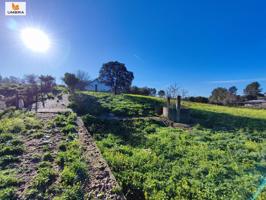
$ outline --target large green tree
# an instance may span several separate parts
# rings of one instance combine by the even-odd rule
[[[211,103],[220,104],[226,104],[227,102],[228,90],[226,88],[218,87],[219,88],[215,88],[212,92],[211,97],[210,95],[209,100]]]
[[[262,90],[260,87],[260,84],[257,82],[253,82],[249,84],[248,84],[244,90],[244,94],[250,98],[251,99],[256,99],[257,97],[258,96],[259,96]]]
[[[79,83],[79,79],[77,78],[75,74],[69,73],[65,73],[63,78],[62,79],[67,86],[69,88],[70,92],[74,92],[78,83]]]
[[[128,71],[125,65],[125,64],[115,61],[116,62],[110,61],[112,62],[105,63],[102,67],[99,74],[99,80],[106,85],[111,87],[113,93],[115,94],[123,92],[129,91],[131,85],[134,78],[133,72]]]
[[[163,90],[159,90],[158,93],[159,97],[164,97],[165,95],[165,91]]]

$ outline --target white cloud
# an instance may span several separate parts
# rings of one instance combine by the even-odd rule
[[[266,81],[266,78],[256,78],[252,79],[244,79],[228,80],[222,80],[212,81],[208,81],[208,83],[215,84],[229,84],[238,83],[242,83],[256,81]]]

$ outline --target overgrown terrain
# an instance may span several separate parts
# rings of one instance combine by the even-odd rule
[[[258,110],[217,106],[184,102],[183,105],[190,110],[191,117],[189,121],[192,125],[192,129],[183,129],[167,127],[149,117],[157,114],[158,108],[163,103],[161,99],[131,95],[120,95],[114,96],[109,94],[95,93],[82,93],[72,97],[73,102],[72,107],[82,115],[87,127],[97,141],[97,143],[121,185],[124,193],[128,199],[251,199],[256,194],[260,200],[266,199],[266,190],[262,188],[266,173],[266,134],[265,130],[266,120],[266,111]],[[81,110],[82,106],[87,109]],[[113,117],[120,116],[120,118]]]
[[[76,115],[72,113],[68,113],[60,115],[43,114],[37,118],[35,114],[20,111],[11,110],[1,113],[0,120],[0,178],[0,200],[19,199],[83,199],[86,194],[83,189],[88,176],[87,171],[87,165],[83,157],[78,138],[76,127]]]

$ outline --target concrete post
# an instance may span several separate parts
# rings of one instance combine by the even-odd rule
[[[177,96],[176,101],[176,122],[180,122],[180,117],[181,103],[181,96]]]
[[[170,108],[170,97],[167,97],[167,107]]]
[[[17,90],[16,92],[16,109],[20,108],[19,107],[19,95]]]
[[[38,92],[36,95],[36,103],[35,110],[37,113],[38,109]]]

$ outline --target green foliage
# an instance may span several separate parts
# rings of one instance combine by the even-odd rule
[[[82,187],[88,177],[87,170],[87,165],[82,155],[81,149],[80,149],[78,141],[74,140],[75,141],[70,142],[60,145],[63,150],[58,153],[56,161],[62,170],[60,174],[60,178],[61,182],[60,185],[61,191],[56,198],[57,199],[83,199],[84,197],[84,192],[82,191]]]
[[[72,93],[76,88],[77,83],[78,85],[79,80],[76,76],[75,74],[67,73],[65,73],[63,79],[62,79]]]
[[[173,197],[180,199],[243,199],[250,198],[255,189],[260,177],[264,174],[257,169],[257,166],[263,163],[263,152],[265,152],[265,142],[250,142],[245,134],[241,133],[215,132],[206,129],[202,130],[195,129],[190,132],[178,129],[162,128],[157,128],[152,133],[147,129],[141,131],[137,128],[130,133],[139,137],[141,136],[146,139],[138,140],[139,144],[134,146],[115,132],[112,132],[98,141],[98,145],[102,151],[104,156],[111,166],[117,178],[122,184],[124,193],[128,194],[128,199],[140,198],[155,199],[162,197],[169,199]],[[150,127],[154,126],[151,122]]]
[[[154,97],[135,95],[123,94],[125,95],[113,95],[106,93],[83,92],[89,99],[93,99],[95,103],[91,104],[89,100],[86,105],[87,105],[88,109],[84,110],[83,114],[88,114],[96,116],[106,113],[112,113],[118,116],[130,117],[147,116],[152,116],[158,114],[163,103],[162,100]],[[88,110],[92,110],[97,109],[98,112],[92,112]]]
[[[3,200],[15,200],[17,199],[16,190],[14,187],[8,187],[10,188],[0,189],[0,199]]]
[[[53,200],[84,200],[84,193],[80,184],[81,183],[77,183],[72,186],[68,186],[64,188],[64,191],[62,195],[54,198]]]
[[[83,119],[96,140],[98,145],[120,184],[127,199],[225,199],[251,199],[259,186],[261,178],[265,176],[266,170],[265,156],[266,150],[265,132],[266,122],[266,112],[262,110],[246,109],[187,102],[183,102],[183,106],[189,109],[191,114],[191,121],[196,125],[190,130],[164,127],[159,123],[152,120],[134,119],[121,121],[117,120],[100,119],[88,114]],[[147,113],[143,114],[144,107],[151,105],[161,105],[161,101],[155,98],[148,99],[137,95],[125,95],[113,96],[109,94],[89,92],[85,94],[96,96],[101,106],[108,111],[121,116],[150,116]],[[263,199],[264,189],[259,199]],[[147,110],[151,111],[152,106]]]
[[[50,152],[48,152],[44,154],[43,157],[43,161],[47,161],[52,162],[54,159]]]
[[[12,174],[11,171],[1,171],[0,174],[0,189],[3,188],[14,186],[16,186],[20,184],[19,180],[15,177],[10,174]]]
[[[44,133],[36,132],[38,133],[33,134],[32,137],[36,139],[40,139],[44,137]]]
[[[1,148],[0,151],[0,156],[10,155],[14,155],[17,156],[22,154],[23,153],[23,149],[22,147],[12,146],[7,146],[1,145],[0,148]]]
[[[25,194],[26,199],[40,199],[37,197],[42,197],[46,196],[46,193],[51,185],[53,184],[56,179],[57,175],[56,171],[54,171],[50,163],[48,163],[44,161],[40,163],[38,169],[37,174],[34,178],[32,182],[30,187],[26,189]]]
[[[77,113],[80,115],[89,114],[94,115],[98,115],[102,113],[104,111],[97,100],[97,98],[93,96],[82,94],[84,93],[75,93],[70,96],[70,100],[71,102],[69,106],[71,108]]]
[[[132,82],[134,78],[133,72],[128,71],[125,65],[125,64],[115,61],[110,61],[112,62],[105,63],[100,70],[99,75],[99,81],[111,87],[112,91],[115,94],[122,92],[127,92],[130,88]]]

